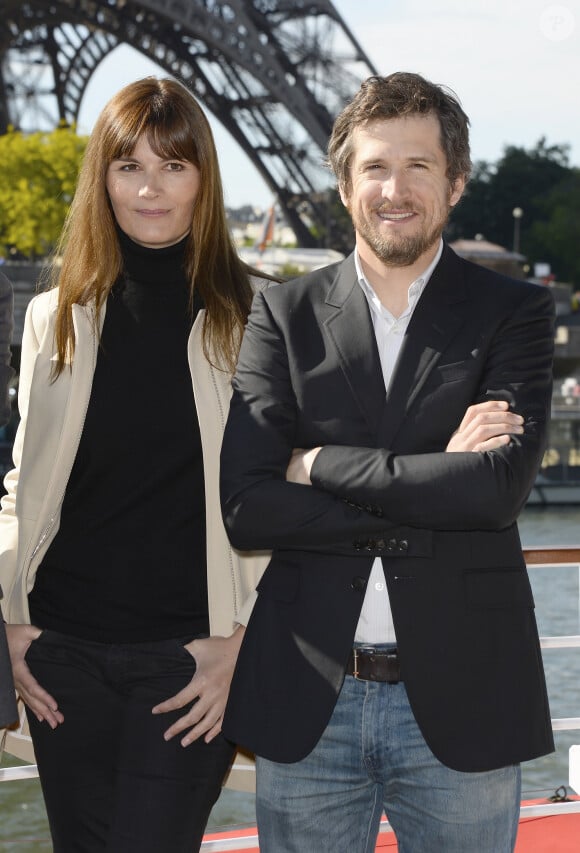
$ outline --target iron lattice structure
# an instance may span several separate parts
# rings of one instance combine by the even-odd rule
[[[164,71],[185,83],[239,144],[273,192],[301,246],[336,245],[341,241],[327,236],[333,218],[329,177],[322,163],[333,118],[367,76],[377,72],[332,3],[326,0],[139,0],[0,0],[0,14],[3,24],[0,36],[0,134],[10,125],[26,130],[52,129],[59,121],[76,122],[86,85],[102,60],[120,44],[128,44],[159,65]]]

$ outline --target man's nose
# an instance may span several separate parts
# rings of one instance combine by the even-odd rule
[[[384,179],[382,186],[382,196],[392,202],[406,198],[409,190],[409,182],[404,170],[394,170]]]

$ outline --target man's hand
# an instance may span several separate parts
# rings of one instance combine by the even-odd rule
[[[487,401],[483,403],[473,405],[468,408],[459,427],[453,435],[446,448],[446,452],[482,452],[492,450],[509,443],[511,436],[524,433],[523,417],[510,411],[508,403],[504,401]]]
[[[301,449],[294,449],[286,473],[286,481],[303,485],[311,485],[310,474],[311,469],[318,453],[323,448],[318,447],[307,450]]]
[[[42,632],[35,626],[24,624],[6,624],[6,631],[15,687],[20,697],[35,715],[40,722],[45,721],[54,729],[65,720],[58,707],[56,700],[45,690],[41,686],[34,677],[25,661],[25,655],[31,643],[39,637]]]
[[[196,672],[189,684],[174,696],[152,708],[152,713],[159,714],[180,709],[194,703],[187,712],[165,731],[164,736],[166,741],[187,730],[187,734],[181,740],[181,745],[186,747],[203,735],[207,744],[220,733],[231,681],[245,628],[239,626],[230,637],[213,636],[205,639],[196,639],[185,646],[196,662]]]

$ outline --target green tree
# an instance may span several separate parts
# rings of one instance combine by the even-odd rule
[[[43,256],[52,249],[61,230],[74,193],[80,162],[86,146],[87,137],[78,136],[73,128],[64,125],[51,132],[41,132],[25,134],[11,130],[0,138],[0,172],[2,179],[0,186],[0,254],[18,253],[27,257]]]
[[[531,264],[556,258],[559,278],[571,276],[571,247],[579,243],[577,217],[562,234],[562,240],[554,241],[556,230],[565,224],[566,209],[571,216],[580,204],[578,182],[573,179],[575,171],[569,164],[569,148],[566,144],[548,146],[544,137],[530,150],[512,146],[505,147],[502,158],[494,165],[484,161],[477,163],[463,199],[452,213],[447,235],[449,239],[465,238],[472,239],[479,233],[487,239],[508,249],[512,249],[514,236],[513,209],[519,207],[524,211],[520,224],[520,250]],[[557,243],[559,251],[565,247],[565,236],[576,227],[575,241],[566,246],[566,254],[553,255]],[[555,217],[555,206],[561,210]]]
[[[536,260],[543,260],[549,263],[558,280],[573,283],[580,287],[580,253],[578,249],[580,242],[580,169],[574,169],[568,178],[552,190],[543,201],[541,215],[532,225],[530,232],[530,242],[537,256]]]

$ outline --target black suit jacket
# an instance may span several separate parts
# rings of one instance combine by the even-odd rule
[[[549,289],[504,277],[461,260],[447,246],[412,315],[388,394],[385,390],[368,304],[356,278],[353,258],[257,295],[242,345],[221,457],[223,516],[233,544],[242,549],[272,548],[273,558],[260,583],[258,600],[246,630],[223,727],[228,737],[267,758],[285,762],[300,760],[315,746],[330,717],[341,686],[373,558],[382,556],[396,630],[402,673],[413,711],[432,752],[446,765],[462,771],[486,770],[542,755],[554,749],[531,591],[516,524],[541,462],[550,408],[553,343],[553,304]],[[525,417],[525,433],[503,448],[487,453],[444,453],[445,448],[470,403],[502,398]],[[311,488],[285,482],[285,473],[292,448],[323,447],[313,467]]]

